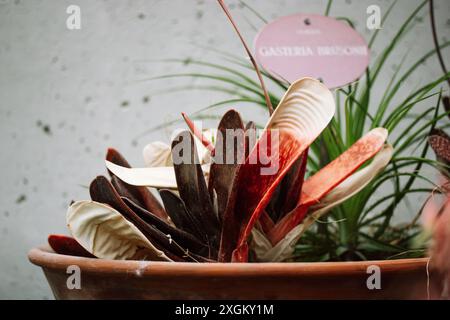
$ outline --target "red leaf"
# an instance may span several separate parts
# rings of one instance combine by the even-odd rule
[[[320,199],[358,169],[363,164],[381,150],[387,137],[387,130],[383,128],[377,128],[372,130],[356,142],[347,150],[314,175],[305,181],[299,202],[296,208],[287,215],[279,222],[276,225],[269,234],[269,238],[274,245],[286,236],[288,232],[298,225],[304,218],[310,206],[320,201]]]
[[[275,226],[275,224],[272,219],[264,209],[259,219],[259,222],[262,230],[265,234],[269,233],[271,229]]]
[[[212,154],[214,154],[214,150],[215,150],[213,145],[203,134],[199,129],[197,129],[192,121],[186,114],[187,113],[182,112],[182,115],[192,134],[196,136],[201,142],[211,153]]]
[[[247,239],[253,227],[266,207],[283,178],[302,154],[324,129],[331,119],[335,110],[334,100],[330,91],[318,81],[310,78],[304,78],[295,82],[289,87],[269,121],[262,136],[257,143],[244,163],[238,168],[224,216],[220,251],[219,252],[219,261],[230,261],[235,250],[234,261],[245,261],[247,255],[244,254]],[[258,155],[263,155],[265,159],[260,159]],[[264,163],[270,164],[269,169]]]
[[[48,236],[48,242],[50,246],[56,253],[66,255],[83,257],[96,258],[86,250],[73,238],[68,236],[62,235],[57,235],[53,234]]]
[[[292,135],[290,131],[286,130],[279,130],[279,138],[275,150],[271,150],[272,146],[270,142],[264,145],[260,145],[264,138],[259,141],[244,164],[239,167],[237,172],[227,208],[224,216],[224,220],[219,258],[220,261],[228,261],[232,260],[233,249],[238,248],[233,257],[233,261],[246,261],[247,254],[244,254],[246,246],[246,240],[259,216],[269,202],[275,189],[287,172],[298,158],[308,146],[308,143],[303,143]],[[278,169],[275,174],[265,175],[261,175],[261,169],[267,167],[260,162],[260,158],[256,164],[250,164],[251,157],[257,157],[258,153],[268,155],[271,164],[278,162]],[[263,135],[270,141],[271,131],[265,131]],[[259,148],[267,148],[261,152]]]

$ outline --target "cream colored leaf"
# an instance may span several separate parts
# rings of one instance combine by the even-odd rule
[[[163,261],[172,261],[161,251],[154,247],[152,243],[144,236],[140,230],[122,216],[119,212],[104,204],[87,200],[73,203],[69,208],[67,212],[67,224],[72,235],[82,247],[98,258],[120,260],[139,259]]]
[[[107,168],[120,179],[128,184],[138,186],[144,186],[158,188],[177,189],[177,184],[173,167],[163,167],[141,168],[128,168],[120,166],[106,160],[105,163]],[[201,167],[206,178],[209,173],[210,164],[206,164]]]
[[[162,167],[140,168],[129,168],[120,166],[106,160],[105,162],[108,169],[121,180],[131,185],[140,186],[145,186],[159,188],[163,188],[176,189],[177,187],[175,176],[174,169],[173,167]]]
[[[296,137],[302,138],[308,145],[313,142],[331,120],[335,111],[335,104],[333,96],[330,90],[318,80],[310,78],[303,78],[291,84],[267,124],[265,129],[291,130]]]
[[[279,241],[276,245],[267,250],[267,245],[266,241],[270,243],[266,236],[257,230],[252,230],[252,248],[254,248],[258,260],[266,262],[284,261],[292,257],[296,244],[305,231],[317,220],[333,208],[356,194],[369,184],[375,176],[382,172],[392,158],[393,150],[391,145],[386,144],[377,154],[369,165],[362,169],[356,172],[341,183],[331,191],[316,205],[310,209],[310,213],[303,222],[290,231],[283,240]]]
[[[273,247],[271,243],[263,233],[255,228],[252,231],[252,240],[251,245],[252,249],[255,253],[258,261],[263,262],[279,262],[287,260],[291,258],[294,252],[298,240],[305,229],[302,223],[293,229],[280,241]]]
[[[172,161],[171,150],[170,146],[160,141],[156,141],[151,143],[144,147],[143,152],[144,163],[148,167],[158,167],[171,166],[173,165]]]
[[[173,166],[172,158],[171,149],[170,145],[159,141],[155,141],[145,146],[143,150],[143,154],[144,162],[147,167],[158,167]],[[195,136],[195,143],[201,164],[205,164],[211,162],[211,156],[209,150],[205,147],[203,145],[199,139]],[[215,136],[217,130],[213,129],[208,129],[203,131],[203,135],[209,140],[212,141]]]

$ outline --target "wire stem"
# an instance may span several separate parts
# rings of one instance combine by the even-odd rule
[[[218,0],[219,4],[222,8],[232,25],[240,39],[251,62],[254,67],[256,72],[263,91],[266,102],[269,112],[271,116],[273,112],[273,107],[267,90],[264,83],[262,75],[256,62],[242,35],[241,34],[228,9],[223,0]]]

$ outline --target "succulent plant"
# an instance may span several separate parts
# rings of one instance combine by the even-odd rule
[[[115,149],[108,149],[106,163],[111,179],[101,176],[94,179],[89,187],[91,200],[74,202],[68,209],[67,224],[73,236],[83,249],[69,251],[87,253],[99,258],[207,262],[283,261],[291,259],[295,244],[307,228],[333,207],[356,193],[371,181],[389,163],[393,149],[385,144],[387,130],[380,128],[373,129],[341,155],[318,172],[305,180],[308,148],[327,125],[334,113],[334,102],[330,91],[316,79],[304,78],[292,84],[257,140],[253,122],[245,124],[236,110],[229,110],[220,121],[213,144],[184,114],[189,129],[178,134],[172,142],[170,149],[172,160],[170,166],[133,169]],[[166,159],[167,149],[159,142],[152,156],[147,153],[147,163],[159,163],[154,159]],[[62,252],[67,248],[58,247],[58,238],[52,237],[51,247]],[[162,200],[161,204],[147,187],[157,188]],[[375,155],[374,161],[360,171],[356,170]],[[201,162],[197,150],[206,150]],[[270,163],[276,167],[264,173]]]
[[[139,259],[173,261],[213,262],[282,261],[291,259],[298,240],[314,222],[334,207],[363,189],[390,161],[393,148],[385,143],[388,132],[383,128],[374,128],[318,172],[305,179],[309,148],[333,118],[335,111],[334,96],[320,81],[305,77],[291,84],[274,110],[262,76],[256,63],[223,1],[218,0],[240,38],[258,76],[271,117],[258,138],[253,121],[245,125],[237,111],[229,110],[222,118],[214,137],[209,138],[183,113],[183,117],[189,129],[177,135],[170,146],[160,142],[152,143],[144,149],[144,159],[149,168],[133,169],[115,149],[109,149],[105,160],[111,179],[101,176],[94,179],[89,187],[91,200],[74,202],[68,209],[67,223],[74,239],[61,236],[50,236],[49,243],[57,252],[113,259]],[[163,204],[161,204],[147,187],[157,188]],[[374,156],[373,161],[362,169],[357,170]]]

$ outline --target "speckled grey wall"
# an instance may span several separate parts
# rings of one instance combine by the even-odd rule
[[[170,129],[147,133],[148,129],[163,122],[177,118],[180,111],[190,112],[223,99],[224,95],[199,91],[179,92],[168,95],[158,93],[169,86],[193,83],[188,80],[141,81],[142,79],[183,70],[202,70],[198,67],[153,62],[148,60],[163,58],[196,58],[220,61],[216,56],[192,44],[204,44],[243,55],[243,51],[234,33],[215,1],[175,0],[0,0],[0,142],[2,150],[0,160],[2,180],[0,187],[0,298],[25,298],[48,299],[52,296],[41,271],[27,262],[26,253],[30,248],[45,242],[48,233],[65,233],[65,211],[70,200],[87,198],[87,191],[85,187],[94,176],[104,172],[103,157],[108,146],[114,146],[123,152],[136,165],[142,165],[141,150],[147,141],[169,138]],[[411,61],[432,47],[428,18],[418,19],[414,33],[407,36],[401,49],[395,52],[382,76],[386,84],[406,51],[410,52],[407,60]],[[288,0],[273,1],[253,0],[247,2],[268,19],[297,12],[324,12],[326,1]],[[336,0],[331,11],[332,16],[348,16],[356,22],[357,29],[368,39],[372,31],[365,29],[366,8],[370,3],[379,4],[383,12],[392,1],[368,0],[364,1]],[[381,32],[373,53],[377,54],[419,1],[400,0],[387,24]],[[262,25],[260,20],[237,1],[229,0],[230,6],[246,38],[251,40]],[[437,63],[429,62],[408,82],[411,89],[440,75]],[[438,0],[436,4],[438,26],[443,41],[449,30],[449,1]],[[81,6],[81,30],[70,31],[66,27],[66,9],[71,3]],[[266,115],[262,110],[248,105],[237,106],[246,116],[262,121]],[[374,102],[380,96],[381,88],[375,94]]]

